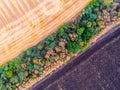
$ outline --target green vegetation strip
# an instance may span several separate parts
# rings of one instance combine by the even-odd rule
[[[59,27],[59,28],[56,32],[51,35],[49,35],[46,39],[42,41],[37,45],[28,49],[19,55],[20,56],[7,63],[1,66],[0,67],[0,90],[9,90],[20,89],[20,87],[21,87],[30,80],[38,77],[43,74],[45,68],[50,66],[52,64],[57,62],[58,61],[65,62],[66,64],[66,59],[69,57],[71,57],[76,53],[85,51],[88,46],[89,46],[89,42],[91,38],[92,37],[99,32],[105,28],[105,26],[109,25],[112,23],[118,22],[118,19],[120,22],[120,8],[115,1],[111,0],[92,0],[89,5],[85,8],[75,21],[71,23],[67,23]]]

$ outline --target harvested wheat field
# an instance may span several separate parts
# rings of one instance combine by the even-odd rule
[[[77,15],[90,1],[91,0],[1,0],[0,3],[0,65],[14,58],[20,54],[21,52],[34,45],[35,45],[47,36],[52,33],[56,30],[58,26],[66,22],[71,20],[71,18]],[[73,12],[74,10],[74,14]]]

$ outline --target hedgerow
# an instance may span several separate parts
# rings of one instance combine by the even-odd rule
[[[120,21],[120,8],[115,1],[111,0],[92,0],[88,6],[83,10],[75,21],[71,23],[66,23],[63,25],[59,27],[59,28],[56,32],[51,35],[50,35],[45,39],[39,43],[39,44],[28,49],[19,55],[20,56],[16,58],[5,64],[1,66],[0,67],[0,90],[7,90],[22,89],[20,88],[25,86],[23,85],[28,82],[31,78],[32,79],[36,78],[43,74],[44,71],[46,67],[48,67],[52,64],[56,63],[56,62],[62,60],[60,61],[66,62],[67,57],[71,57],[75,53],[81,52],[86,50],[89,45],[89,42],[91,38],[92,37],[97,33],[104,29],[106,25],[117,22],[119,19]]]

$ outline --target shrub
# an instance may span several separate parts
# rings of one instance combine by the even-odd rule
[[[24,71],[19,71],[18,74],[19,82],[22,84],[26,76]]]
[[[76,42],[71,41],[67,43],[66,47],[69,52],[72,52],[77,53],[80,49],[79,44]]]
[[[11,83],[15,85],[15,84],[19,82],[18,79],[18,77],[17,76],[13,76],[10,80]]]
[[[51,48],[55,48],[57,42],[55,41],[54,41],[50,43],[49,46]]]
[[[81,51],[84,52],[85,52],[89,45],[90,45],[89,41],[85,42],[84,41],[84,45],[81,47]]]
[[[13,75],[13,71],[11,70],[6,72],[6,76],[7,78],[11,78]]]
[[[89,27],[87,28],[92,27],[92,22],[88,21],[90,22],[87,22],[87,27]]]
[[[104,0],[104,4],[109,5],[111,5],[109,4],[114,2],[114,0]]]
[[[41,50],[44,48],[44,44],[40,43],[38,46],[38,49]]]
[[[84,47],[85,43],[85,41],[84,43],[83,41],[79,43],[80,47]]]
[[[104,26],[104,22],[102,21],[98,21],[97,23],[99,26],[100,27]]]
[[[82,27],[77,30],[77,33],[80,37],[82,35],[85,29],[86,28]]]
[[[64,28],[59,28],[57,32],[58,37],[60,37],[64,36],[65,30],[64,32]]]
[[[41,42],[44,43],[48,45],[52,42],[54,41],[55,37],[53,35],[49,35],[46,39]]]

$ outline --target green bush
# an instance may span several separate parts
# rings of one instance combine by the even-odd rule
[[[19,81],[17,76],[13,76],[10,80],[11,83],[13,84],[17,84]]]
[[[55,47],[57,43],[58,42],[54,41],[50,43],[49,46],[51,48],[55,48]]]
[[[7,78],[11,78],[13,75],[13,71],[11,70],[6,72],[6,76]]]
[[[39,50],[42,50],[44,48],[44,44],[39,44],[38,47]]]
[[[77,30],[77,33],[80,37],[82,35],[85,29],[86,28],[82,27]]]
[[[80,47],[78,43],[76,42],[71,41],[67,43],[66,47],[69,52],[77,53],[80,49]]]

